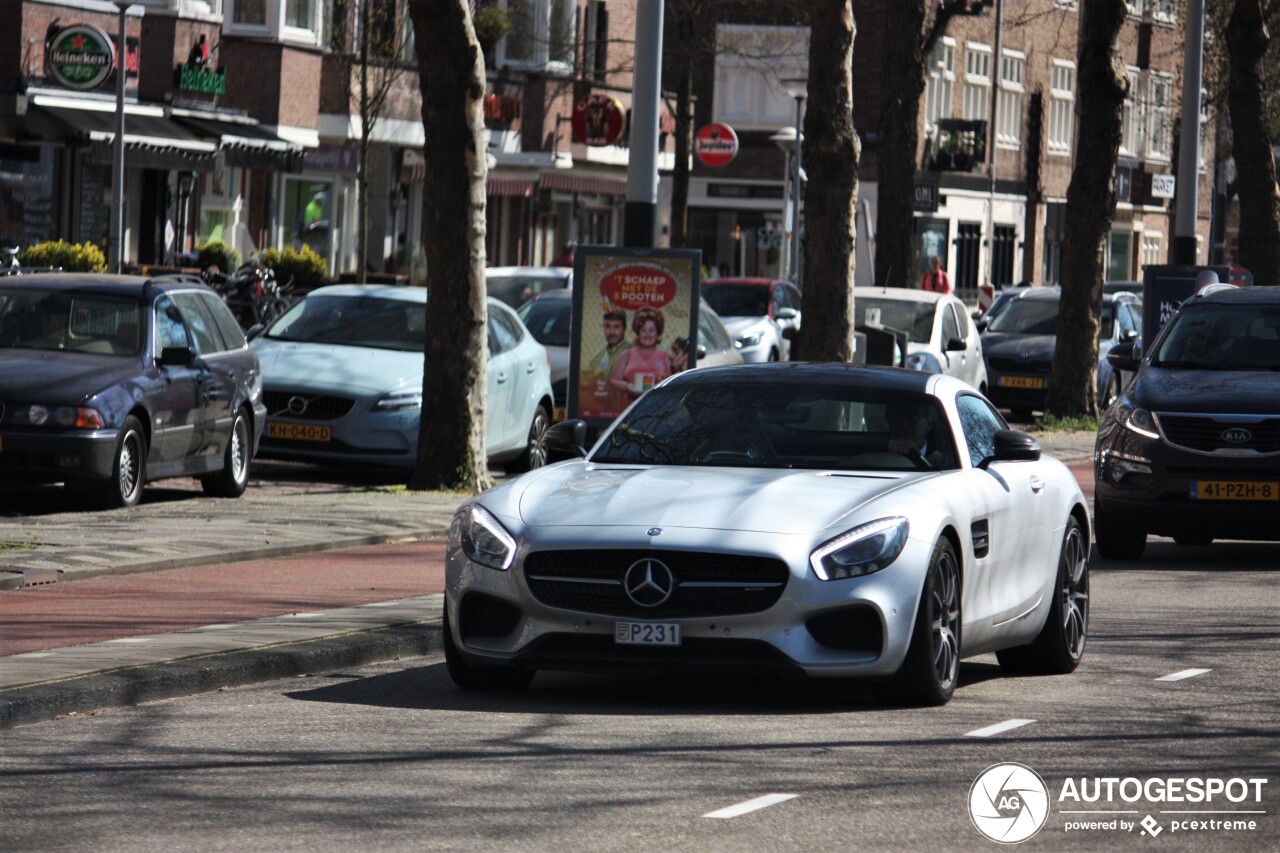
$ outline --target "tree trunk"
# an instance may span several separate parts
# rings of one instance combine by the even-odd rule
[[[804,220],[805,224],[803,314],[820,322],[806,323],[797,344],[800,358],[811,361],[850,362],[853,354],[853,303],[852,288],[856,247],[855,214],[860,146],[852,118],[852,57],[856,28],[850,0],[812,0],[810,20],[816,23],[810,34],[807,108],[803,130],[802,163],[808,178],[804,194]]]
[[[1260,0],[1237,0],[1227,27],[1229,66],[1228,101],[1235,161],[1239,178],[1240,220],[1238,262],[1252,273],[1257,284],[1280,285],[1280,197],[1277,193],[1277,176],[1271,141],[1268,136],[1265,114],[1262,67],[1271,39]]]
[[[1056,345],[1051,368],[1052,381],[1046,399],[1046,412],[1059,417],[1097,417],[1096,396],[1097,339],[1101,313],[1104,242],[1110,231],[1115,209],[1114,178],[1121,133],[1123,103],[1128,89],[1127,75],[1114,45],[1127,13],[1125,0],[1084,0],[1080,13],[1082,17],[1078,59],[1080,97],[1078,115],[1088,118],[1087,132],[1081,120],[1074,165],[1068,189],[1062,258],[1062,286]]]
[[[920,99],[924,88],[924,57],[921,47],[921,33],[925,16],[925,0],[894,0],[887,5],[882,81],[884,86],[877,154],[878,181],[876,239],[874,250],[875,283],[888,286],[915,287],[916,278],[912,263],[912,242],[914,235],[914,214],[911,203],[914,195]]]
[[[487,468],[485,437],[487,342],[487,309],[485,285],[485,159],[482,103],[486,84],[483,59],[472,25],[469,0],[409,0],[418,51],[423,121],[426,134],[423,241],[429,275],[430,296],[427,308],[422,417],[415,471],[408,485],[413,489],[483,490],[493,484]]]

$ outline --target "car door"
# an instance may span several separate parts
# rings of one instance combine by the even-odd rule
[[[957,309],[957,304],[950,300],[944,300],[939,303],[942,325],[940,344],[945,357],[945,372],[963,380],[976,387],[977,370],[974,359],[971,354],[972,342],[968,340],[967,329],[971,334],[971,328],[965,315]],[[963,348],[956,350],[948,349],[955,340],[963,343]]]
[[[489,359],[487,373],[488,404],[485,420],[486,451],[491,455],[509,447],[511,442],[513,395],[520,367],[517,363],[513,351],[518,342],[508,327],[497,321],[498,310],[490,304],[488,320],[488,339]]]
[[[161,380],[153,406],[152,440],[149,455],[149,474],[155,476],[163,476],[181,469],[186,459],[196,445],[199,419],[202,413],[198,387],[199,367],[167,364],[156,368]],[[167,349],[194,349],[194,344],[182,313],[168,294],[158,296],[153,305],[153,339],[154,352],[157,358]]]
[[[191,332],[196,350],[198,420],[194,445],[191,454],[194,458],[220,460],[229,435],[237,386],[240,380],[238,360],[234,354],[228,351],[210,306],[204,302],[202,293],[195,291],[177,291],[171,294]]]
[[[515,312],[502,305],[491,305],[491,316],[515,342],[509,352],[513,367],[507,423],[507,436],[509,441],[523,443],[532,422],[539,395],[538,381],[540,370],[546,369],[548,364],[546,352],[533,338]]]
[[[980,631],[996,628],[1029,612],[1038,602],[1044,579],[1044,542],[1048,541],[1047,519],[1051,511],[1043,462],[990,462],[985,469],[977,467],[994,452],[994,433],[1007,427],[1002,417],[986,400],[975,394],[961,394],[957,399],[957,408],[971,465],[967,495],[975,507],[970,533],[973,542],[978,573],[974,597],[986,619],[978,621]]]

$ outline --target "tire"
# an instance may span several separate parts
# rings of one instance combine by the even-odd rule
[[[128,416],[123,423],[116,444],[111,475],[102,488],[101,503],[107,508],[126,508],[135,506],[139,503],[146,478],[147,441],[140,422],[135,416]]]
[[[544,406],[539,405],[536,409],[531,423],[526,447],[520,456],[506,465],[505,470],[509,473],[521,473],[545,466],[547,462],[547,449],[545,443],[545,437],[550,425],[550,418]]]
[[[1177,545],[1185,547],[1196,547],[1207,546],[1211,544],[1214,539],[1211,535],[1200,533],[1185,533],[1175,535],[1172,537]]]
[[[465,690],[486,691],[519,691],[528,688],[536,675],[536,670],[511,667],[487,666],[470,664],[463,659],[454,641],[446,605],[443,624],[443,641],[446,665],[449,674],[455,685]]]
[[[1081,524],[1073,517],[1068,520],[1059,559],[1053,598],[1044,627],[1031,644],[995,652],[1001,667],[1009,672],[1048,674],[1065,674],[1076,670],[1083,655],[1087,641],[1089,594],[1088,552]]]
[[[224,454],[222,470],[216,473],[202,476],[200,482],[205,493],[214,497],[238,498],[245,492],[249,477],[250,450],[252,445],[248,418],[243,409],[235,413]]]
[[[767,357],[767,362],[776,362],[780,361],[780,355],[777,349],[771,349]]]
[[[1146,532],[1133,521],[1117,517],[1104,509],[1105,504],[1096,501],[1094,521],[1096,544],[1100,555],[1107,559],[1126,560],[1140,560],[1145,548]]]
[[[914,623],[910,648],[897,677],[897,687],[910,702],[923,706],[941,706],[950,700],[958,680],[961,620],[961,591],[958,559],[949,540],[942,538],[935,546]]]

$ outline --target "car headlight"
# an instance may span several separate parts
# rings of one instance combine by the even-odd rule
[[[1117,414],[1119,422],[1127,429],[1144,437],[1156,440],[1160,439],[1159,428],[1152,415],[1149,411],[1134,404],[1130,398],[1124,396],[1117,403]]]
[[[15,410],[12,417],[13,423],[40,426],[50,425],[58,427],[90,429],[101,429],[104,425],[103,417],[97,410],[89,407],[73,407],[32,405]]]
[[[825,543],[812,553],[810,559],[811,565],[818,578],[825,581],[864,576],[883,570],[893,562],[906,545],[910,524],[905,517],[892,516],[861,525]]]
[[[735,345],[740,348],[745,348],[759,345],[763,341],[764,335],[764,331],[759,331],[754,333],[749,334],[738,337],[735,341]]]
[[[908,355],[906,362],[906,366],[911,369],[931,373],[942,373],[942,368],[941,363],[932,353],[924,352],[919,352]]]
[[[420,408],[422,404],[422,393],[420,389],[396,391],[389,393],[380,398],[372,407],[372,411],[397,411]]]
[[[514,539],[494,516],[479,505],[472,504],[461,508],[456,512],[451,526],[450,537],[471,561],[499,570],[508,570],[514,561],[517,547]]]

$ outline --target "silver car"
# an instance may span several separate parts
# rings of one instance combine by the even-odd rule
[[[901,360],[906,367],[927,372],[951,375],[963,380],[984,394],[987,390],[987,373],[979,330],[973,323],[963,302],[952,295],[907,288],[855,287],[854,292],[855,326],[878,325],[906,332],[907,344]]]
[[[959,659],[993,651],[1006,670],[1065,673],[1077,668],[1087,635],[1090,531],[1086,502],[1069,468],[1041,453],[1033,437],[1008,430],[996,409],[970,386],[952,377],[900,369],[841,364],[790,363],[680,372],[643,396],[603,434],[589,454],[518,478],[466,502],[453,518],[446,553],[445,654],[452,679],[467,689],[513,689],[528,686],[538,670],[713,669],[761,677],[771,673],[820,677],[892,676],[921,704],[946,703],[957,684]],[[568,420],[548,432],[549,449],[581,443],[586,422]]]

